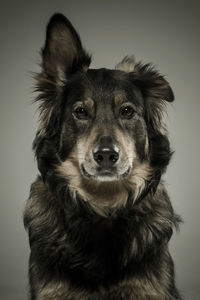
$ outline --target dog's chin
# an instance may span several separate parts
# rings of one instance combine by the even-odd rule
[[[84,165],[82,163],[81,168],[81,172],[83,176],[84,177],[88,179],[97,181],[102,182],[107,182],[120,181],[125,179],[129,176],[131,169],[131,167],[129,166],[126,171],[120,174],[117,174],[119,173],[108,170],[104,170],[97,172],[96,171],[93,175],[91,172],[87,171]]]

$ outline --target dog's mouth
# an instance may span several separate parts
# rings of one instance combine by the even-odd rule
[[[114,169],[100,169],[92,174],[92,172],[88,171],[82,163],[80,170],[81,169],[82,174],[85,178],[90,179],[97,181],[106,182],[115,181],[119,181],[127,178],[130,173],[131,169],[131,168],[129,165],[126,170],[121,173],[119,173]]]

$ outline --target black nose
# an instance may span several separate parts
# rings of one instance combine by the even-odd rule
[[[107,136],[103,136],[99,141],[98,146],[94,148],[93,155],[94,159],[98,164],[100,166],[104,168],[109,168],[111,167],[118,161],[119,157],[119,151],[117,147],[115,146],[114,145],[111,137]]]

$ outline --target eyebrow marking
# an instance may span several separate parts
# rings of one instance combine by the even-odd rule
[[[83,101],[84,105],[88,108],[92,116],[94,116],[95,110],[94,100],[91,98],[89,97],[87,98]]]
[[[133,103],[134,102],[128,99],[127,98],[125,91],[121,90],[123,91],[119,91],[115,93],[114,98],[114,107],[115,113],[116,115],[120,107],[124,104],[126,104],[132,106],[133,108],[136,112],[138,111],[138,107],[135,107],[137,106]]]
[[[126,95],[124,91],[119,91],[115,93],[114,97],[115,107],[121,106],[121,104],[127,101]]]

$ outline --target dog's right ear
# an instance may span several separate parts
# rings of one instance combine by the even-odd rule
[[[54,14],[50,20],[47,27],[45,47],[42,50],[42,56],[43,60],[42,64],[43,70],[47,76],[52,80],[52,78],[57,85],[62,85],[67,80],[70,75],[78,70],[86,69],[90,66],[91,58],[82,47],[82,44],[78,34],[70,22],[66,17],[61,14]]]
[[[47,174],[53,170],[54,166],[59,163],[59,158],[57,154],[59,141],[58,141],[60,126],[61,104],[60,106],[61,97],[59,97],[63,87],[75,72],[80,71],[86,72],[91,62],[91,58],[82,47],[82,44],[78,34],[69,21],[62,14],[54,14],[50,20],[47,27],[45,47],[42,50],[42,72],[36,75],[36,91],[39,92],[38,96],[35,100],[40,102],[40,124],[33,146],[38,162],[38,167],[44,180],[47,176]]]

